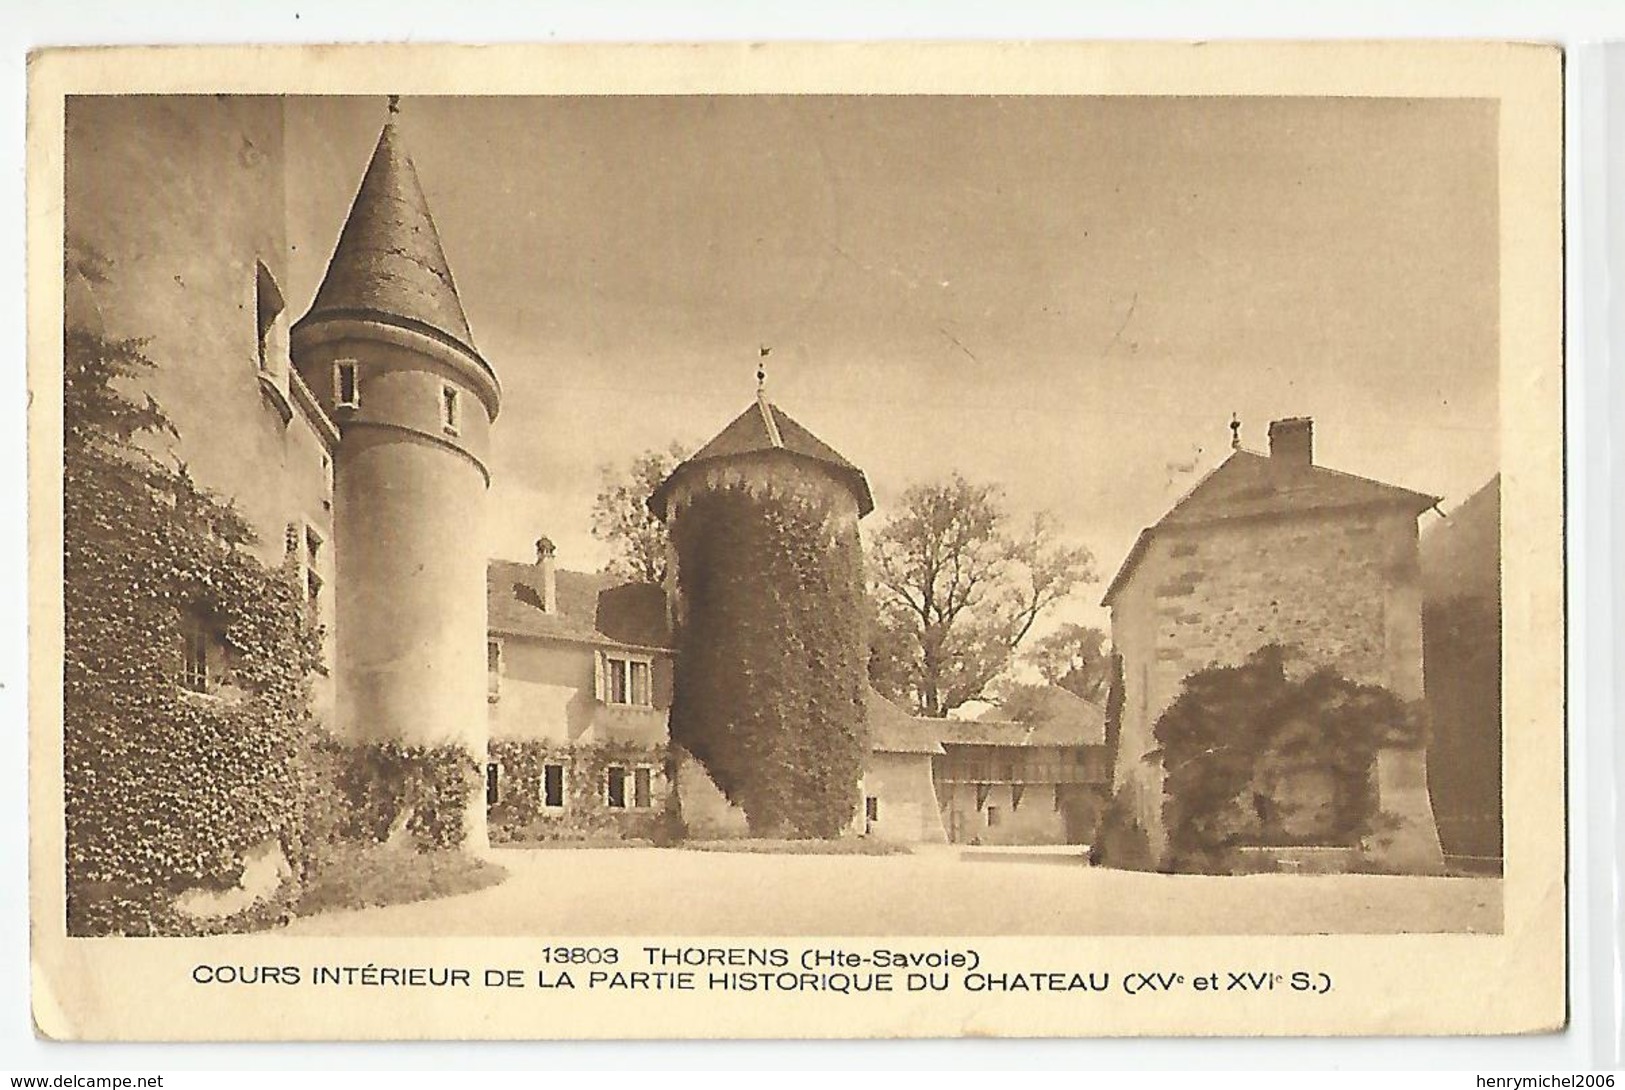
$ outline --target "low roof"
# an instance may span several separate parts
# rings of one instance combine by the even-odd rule
[[[759,398],[709,442],[675,469],[654,491],[649,500],[650,509],[659,517],[665,517],[667,495],[677,477],[696,464],[743,455],[775,451],[815,462],[847,486],[857,500],[860,516],[869,514],[875,506],[866,478],[860,469],[763,397]]]
[[[1174,528],[1202,526],[1263,517],[1385,505],[1403,507],[1418,515],[1439,503],[1441,498],[1320,466],[1283,464],[1282,459],[1239,449],[1189,490],[1158,522],[1142,531],[1104,595],[1101,604],[1109,606],[1137,567],[1158,531]]]
[[[488,628],[492,634],[571,641],[595,646],[666,649],[671,645],[663,591],[658,585],[637,583],[617,584],[605,575],[564,570],[555,571],[557,610],[544,610],[541,571],[538,565],[493,559],[487,570]]]
[[[923,719],[912,716],[871,687],[865,686],[865,702],[871,751],[908,754],[940,754],[944,752],[938,740],[938,731],[935,726],[940,720]]]
[[[1100,706],[1058,686],[1044,685],[1033,691],[1029,713],[1019,720],[1011,719],[1003,708],[993,707],[952,734],[943,736],[944,743],[991,745],[1052,746],[1105,745],[1105,712]]]

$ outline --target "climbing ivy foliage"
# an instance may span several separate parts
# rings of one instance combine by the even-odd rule
[[[488,759],[499,767],[499,799],[489,807],[489,832],[494,843],[607,839],[645,839],[666,844],[682,837],[676,795],[668,786],[675,780],[675,765],[667,746],[624,741],[579,745],[541,740],[492,740]],[[610,766],[651,768],[651,806],[642,809],[632,805],[633,785],[630,778],[626,786],[628,806],[614,809],[607,804],[607,772]],[[562,765],[563,808],[553,809],[544,806],[544,765]]]
[[[1374,783],[1375,759],[1379,748],[1422,744],[1422,716],[1385,688],[1356,683],[1325,667],[1296,680],[1289,676],[1286,650],[1274,644],[1259,650],[1240,666],[1211,668],[1192,674],[1154,728],[1165,776],[1163,811],[1173,870],[1223,871],[1235,865],[1230,851],[1244,845],[1304,843],[1355,846],[1381,826]]]
[[[178,918],[168,906],[181,889],[231,887],[241,875],[245,851],[274,837],[291,859],[303,856],[301,752],[309,729],[308,675],[320,662],[321,632],[310,619],[293,568],[270,570],[249,552],[253,531],[229,502],[194,483],[185,468],[156,453],[173,427],[156,402],[124,392],[154,367],[138,340],[115,341],[72,329],[65,335],[64,438],[64,765],[69,933],[174,933],[205,928]],[[195,694],[179,685],[187,625],[201,626],[212,646],[213,691]]]
[[[830,838],[839,835],[854,816],[868,735],[863,700],[867,654],[861,549],[855,525],[841,523],[830,500],[813,490],[774,491],[737,482],[695,492],[673,523],[683,617],[680,627],[670,736],[703,764],[720,790],[744,811],[753,836]]]

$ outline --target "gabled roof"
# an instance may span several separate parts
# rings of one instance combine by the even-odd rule
[[[541,572],[536,565],[495,559],[487,564],[488,629],[493,635],[545,638],[595,646],[664,649],[670,646],[663,589],[653,584],[616,584],[601,574],[556,570],[555,579],[557,610],[544,611]]]
[[[910,715],[870,686],[866,686],[864,696],[869,735],[869,747],[872,752],[912,754],[940,754],[944,752],[937,739],[936,720],[921,719]]]
[[[869,486],[861,470],[760,395],[757,400],[696,453],[681,464],[651,495],[649,505],[658,517],[665,518],[665,499],[673,483],[680,474],[698,463],[763,452],[779,451],[818,463],[848,487],[857,500],[860,516],[869,514],[874,506]]]
[[[1003,708],[990,708],[968,724],[943,737],[944,743],[1049,746],[1105,745],[1105,712],[1100,706],[1058,686],[1044,685],[1036,688],[1032,695],[1030,713],[1019,721],[1011,720]]]
[[[1109,605],[1137,567],[1158,531],[1172,528],[1198,526],[1265,517],[1385,505],[1403,507],[1418,515],[1437,504],[1440,498],[1316,465],[1289,465],[1281,459],[1239,449],[1189,490],[1158,522],[1142,531],[1102,598],[1102,605]]]
[[[299,326],[329,318],[362,317],[411,329],[448,342],[473,356],[487,371],[491,370],[477,351],[442,245],[413,163],[405,149],[392,115],[384,126],[311,309],[299,322]]]

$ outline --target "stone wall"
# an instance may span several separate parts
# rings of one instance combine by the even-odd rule
[[[907,843],[945,843],[946,839],[932,778],[932,758],[930,754],[871,752],[867,760],[861,785],[867,815],[870,799],[874,800],[875,820],[863,816],[862,827],[866,834],[877,839]]]

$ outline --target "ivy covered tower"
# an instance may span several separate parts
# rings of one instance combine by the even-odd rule
[[[668,525],[672,546],[668,574],[677,649],[670,727],[672,739],[700,760],[723,793],[743,810],[754,836],[834,837],[854,821],[867,742],[864,702],[867,658],[859,520],[874,508],[864,473],[773,405],[759,388],[757,400],[659,486],[650,498],[651,510]]]
[[[496,373],[476,349],[433,219],[398,128],[394,98],[386,121],[313,304],[290,333],[299,373],[341,429],[334,462],[337,731],[351,743],[393,742],[434,751],[409,783],[408,804],[418,809],[414,825],[445,828],[438,815],[453,815],[466,802],[464,821],[453,824],[448,838],[476,847],[485,845],[485,806],[472,769],[484,767],[487,735],[484,509],[489,481],[489,434],[501,400]],[[470,773],[465,779],[446,777],[457,763]],[[472,760],[453,762],[458,749]]]

